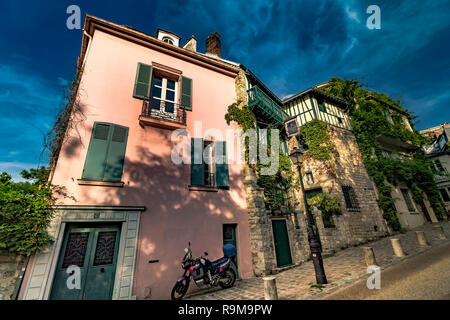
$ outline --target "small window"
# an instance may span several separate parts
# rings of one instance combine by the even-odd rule
[[[409,212],[414,212],[415,210],[415,208],[409,195],[408,189],[401,189],[401,192],[405,201],[406,204]]]
[[[172,45],[174,44],[174,42],[172,38],[166,36],[162,38],[162,42],[163,41]]]
[[[354,190],[351,186],[343,186],[341,187],[343,192],[346,205],[347,209],[350,211],[360,211],[359,203],[358,202],[355,191]]]
[[[322,103],[321,105],[320,103],[318,107],[320,111],[326,113],[327,111],[325,105],[325,103]]]
[[[306,176],[307,183],[313,184],[314,183],[314,179],[313,174],[312,172],[308,172],[307,171]]]
[[[440,161],[441,160],[434,160],[434,163],[436,168],[438,172],[445,172],[445,170]]]
[[[338,123],[341,124],[343,123],[343,121],[341,117],[337,117]]]
[[[326,211],[322,211],[322,219],[325,228],[334,228],[336,227],[333,220],[332,216],[333,215]]]
[[[449,194],[448,194],[446,189],[444,188],[438,190],[440,191],[443,201],[446,202],[450,202],[450,199]]]

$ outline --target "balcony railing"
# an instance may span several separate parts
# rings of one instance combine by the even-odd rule
[[[263,112],[268,118],[277,123],[282,124],[289,118],[289,115],[281,109],[281,107],[276,103],[265,93],[258,87],[254,86],[247,91],[248,93],[249,107],[254,110],[255,106],[259,106],[259,111]]]
[[[140,119],[141,122],[147,122],[151,124],[155,124],[163,125],[166,127],[177,127],[186,125],[186,111],[179,104],[152,98],[148,100],[143,100],[142,112]],[[151,121],[152,118],[156,121]]]

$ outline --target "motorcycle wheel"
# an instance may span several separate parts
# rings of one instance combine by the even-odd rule
[[[225,271],[221,278],[223,278],[219,281],[219,285],[224,289],[232,287],[234,284],[236,279],[236,275],[234,271],[231,269],[229,269]]]
[[[184,281],[178,282],[175,284],[172,290],[171,295],[171,299],[174,300],[181,300],[185,295],[188,290],[189,284],[185,279]]]

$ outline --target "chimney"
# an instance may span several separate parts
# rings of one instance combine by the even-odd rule
[[[206,40],[206,53],[207,55],[211,55],[219,57],[221,57],[221,53],[220,36],[217,32],[213,32]]]
[[[190,39],[187,41],[183,47],[183,48],[191,51],[196,52],[196,48],[197,44],[196,38],[192,35]]]

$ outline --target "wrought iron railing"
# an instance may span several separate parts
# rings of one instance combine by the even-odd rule
[[[254,86],[248,90],[248,94],[249,106],[257,105],[262,110],[273,119],[279,123],[283,123],[290,117],[287,113],[282,110],[282,108],[257,86]]]
[[[165,101],[153,98],[147,100],[143,100],[142,112],[141,115],[145,117],[153,118],[159,120],[171,122],[186,125],[186,113],[185,109],[178,104],[173,102]]]

